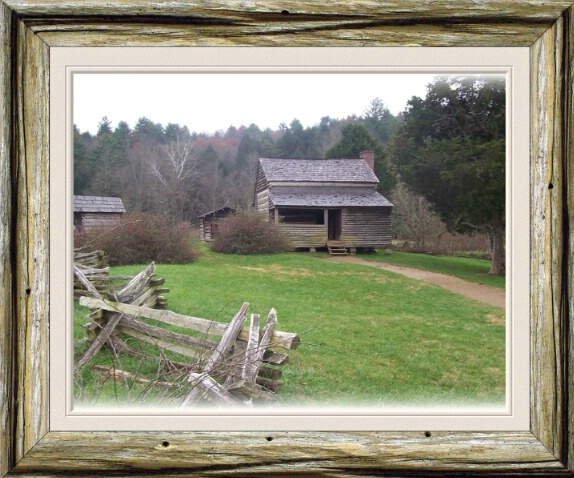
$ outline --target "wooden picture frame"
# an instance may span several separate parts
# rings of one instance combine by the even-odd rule
[[[214,476],[457,476],[478,474],[482,476],[574,476],[574,352],[572,346],[574,327],[574,176],[572,172],[574,144],[574,13],[572,1],[521,1],[493,0],[486,2],[455,0],[421,5],[419,1],[359,2],[345,0],[331,4],[313,4],[297,0],[237,3],[226,0],[186,1],[119,0],[104,3],[91,0],[0,0],[0,80],[2,95],[0,106],[0,467],[0,476],[122,476]],[[61,46],[129,46],[182,46],[237,45],[278,46],[528,46],[531,52],[531,293],[531,432],[198,432],[50,432],[48,425],[48,317],[49,271],[48,136],[49,48]]]

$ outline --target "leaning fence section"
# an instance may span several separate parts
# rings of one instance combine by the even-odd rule
[[[81,249],[75,249],[74,252],[73,263],[81,267],[100,269],[108,266],[108,261],[107,254],[101,250],[85,251]]]
[[[272,403],[279,400],[278,392],[283,384],[283,366],[289,362],[290,356],[300,343],[298,334],[277,330],[277,312],[272,308],[262,319],[260,315],[249,312],[249,303],[244,303],[228,323],[180,314],[166,309],[164,280],[155,278],[155,266],[153,262],[143,271],[120,288],[96,288],[77,267],[76,276],[87,293],[79,298],[79,303],[89,309],[91,322],[87,328],[91,344],[87,352],[76,364],[77,372],[95,357],[103,347],[116,354],[128,355],[139,359],[160,361],[165,369],[179,371],[181,377],[185,377],[185,384],[155,379],[154,384],[169,387],[178,387],[183,390],[180,407],[189,407],[202,405],[227,406],[251,406],[255,404]],[[110,369],[106,372],[122,379],[130,378],[148,383],[150,378],[140,377],[133,371]]]

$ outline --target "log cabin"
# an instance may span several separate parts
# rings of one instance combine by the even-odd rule
[[[110,197],[88,196],[74,195],[74,227],[76,231],[88,233],[97,232],[103,232],[112,228],[120,224],[122,215],[126,212],[121,198],[117,197]]]
[[[222,221],[226,218],[235,213],[235,210],[229,207],[223,207],[204,214],[198,217],[199,221],[199,229],[201,241],[210,242],[216,236]]]
[[[379,181],[374,172],[374,151],[363,151],[358,159],[290,159],[260,158],[257,171],[253,207],[281,227],[287,234],[293,247],[312,250],[327,247],[332,254],[344,254],[361,249],[383,248],[391,246],[391,213],[393,204],[375,190]]]

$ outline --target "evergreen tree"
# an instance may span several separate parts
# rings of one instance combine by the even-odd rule
[[[166,138],[164,134],[164,128],[160,123],[156,123],[145,117],[143,117],[138,120],[134,129],[135,135],[138,141],[144,144],[152,144],[157,145],[166,143]]]
[[[501,274],[505,271],[504,250],[505,212],[505,82],[503,78],[493,79],[473,75],[464,77],[437,77],[430,85],[425,99],[412,97],[404,114],[404,123],[392,144],[392,158],[403,180],[414,192],[427,198],[450,230],[459,232],[484,231],[490,236],[493,255],[491,274]]]
[[[103,136],[107,134],[111,134],[112,131],[111,122],[107,117],[108,116],[104,116],[100,121],[98,125],[98,126],[97,136]]]
[[[87,194],[90,188],[91,179],[93,174],[93,166],[90,160],[89,148],[89,144],[85,137],[81,135],[79,130],[75,124],[74,127],[74,148],[73,152],[74,156],[74,194],[79,195],[83,195]],[[91,139],[91,138],[88,134],[88,138]]]
[[[381,144],[387,144],[398,129],[400,122],[396,117],[392,115],[381,99],[375,97],[371,102],[364,115],[364,119],[365,123]]]
[[[342,127],[342,139],[326,152],[325,158],[359,158],[360,152],[367,150],[373,150],[375,153],[375,173],[380,181],[376,189],[383,195],[389,195],[396,184],[396,175],[389,163],[382,147],[369,133],[367,129],[364,125],[356,123],[350,123]]]
[[[122,166],[127,164],[127,157],[129,153],[130,143],[131,130],[126,122],[121,121],[116,128],[113,133],[113,150],[114,159],[118,166]]]
[[[308,159],[317,158],[321,155],[319,154],[318,128],[313,127],[309,128],[304,128],[301,122],[297,119],[293,119],[289,126],[284,129],[284,133],[276,143],[278,156],[281,158],[302,159]]]
[[[118,165],[118,158],[114,146],[114,138],[110,122],[105,116],[99,124],[94,146],[91,150],[89,155],[92,168],[92,175],[90,183],[89,191],[94,194],[105,196],[115,196],[119,193],[116,187],[116,181]]]
[[[191,135],[187,126],[183,126],[183,127],[178,124],[169,123],[164,130],[164,142],[173,142],[178,140],[191,139]]]
[[[276,154],[275,144],[270,130],[261,131],[258,126],[251,124],[244,132],[237,151],[236,162],[236,169],[252,169],[254,160],[256,162],[259,157],[274,157]]]

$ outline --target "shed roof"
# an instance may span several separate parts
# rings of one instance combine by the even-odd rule
[[[202,215],[198,216],[198,218],[202,218],[217,214],[218,213],[234,213],[235,211],[233,208],[226,206],[206,213]]]
[[[368,183],[377,184],[379,180],[366,162],[362,159],[290,159],[260,158],[260,163],[266,177],[267,181],[288,182],[346,182]]]
[[[126,212],[122,202],[121,198],[115,197],[82,196],[76,194],[74,197],[74,212],[96,212],[119,213],[124,213]]]
[[[285,187],[278,190],[272,190],[270,193],[270,200],[274,206],[311,207],[393,207],[393,204],[383,196],[373,189],[366,189],[302,187],[290,188]]]

